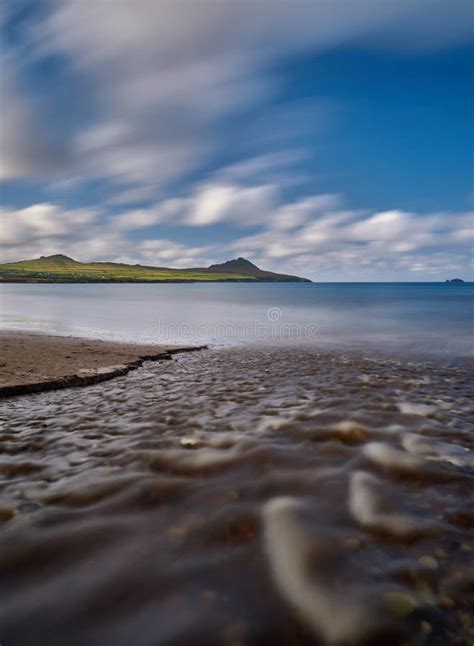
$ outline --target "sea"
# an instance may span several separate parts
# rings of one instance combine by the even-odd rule
[[[0,644],[7,646],[349,646],[469,646],[474,642],[474,422],[472,284],[346,284],[1,285],[0,290],[0,327],[56,334],[159,343],[208,344],[209,350],[175,355],[171,361],[150,362],[120,378],[92,386],[7,398],[0,402]]]
[[[21,329],[52,334],[155,343],[188,344],[208,344],[212,346],[246,345],[256,343],[278,344],[301,343],[315,347],[333,346],[351,348],[364,346],[395,352],[419,352],[460,356],[472,355],[474,351],[474,283],[455,284],[435,283],[345,283],[305,284],[192,283],[187,284],[0,284],[0,329]]]

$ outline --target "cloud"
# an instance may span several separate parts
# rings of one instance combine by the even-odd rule
[[[151,198],[156,197],[156,187],[146,184],[142,186],[133,186],[118,193],[112,196],[107,200],[107,204],[120,206],[139,203],[150,200]]]
[[[69,165],[70,160],[64,147],[49,129],[44,129],[42,124],[46,119],[43,113],[43,106],[39,101],[26,97],[17,86],[13,77],[16,65],[13,57],[4,52],[0,57],[0,73],[1,77],[0,104],[0,181],[20,178],[26,176],[51,176],[61,171],[65,165]]]
[[[82,260],[107,260],[177,267],[202,266],[237,256],[247,257],[266,269],[291,273],[299,273],[318,280],[411,279],[445,279],[447,274],[470,272],[472,251],[474,240],[473,213],[416,214],[400,210],[378,212],[344,209],[343,197],[332,195],[313,195],[291,202],[277,201],[270,210],[265,186],[250,188],[233,186],[231,190],[224,190],[220,198],[213,195],[217,188],[201,187],[190,197],[165,200],[151,208],[124,212],[115,216],[107,216],[98,209],[66,209],[54,204],[37,204],[21,210],[0,212],[0,258],[4,261],[62,252]],[[189,219],[196,218],[195,226],[211,226],[217,222],[234,222],[248,231],[254,231],[254,217],[249,215],[248,207],[262,201],[269,210],[266,218],[259,218],[260,232],[243,236],[227,244],[188,245],[159,236],[160,224],[189,226]],[[211,211],[206,210],[206,194],[212,190]],[[278,196],[271,194],[271,200],[275,202]],[[240,208],[246,221],[240,219]]]
[[[273,229],[283,231],[290,230],[302,225],[319,214],[322,222],[323,214],[328,211],[336,209],[339,205],[341,201],[340,196],[333,194],[321,194],[303,198],[291,203],[280,205],[273,215],[270,224]]]
[[[211,227],[222,222],[253,233],[239,238],[225,246],[229,256],[245,256],[266,267],[277,270],[283,265],[289,273],[299,268],[304,273],[308,273],[307,265],[317,277],[322,270],[328,278],[336,272],[340,276],[365,278],[383,273],[395,279],[399,275],[409,276],[410,272],[441,276],[450,268],[462,271],[469,267],[474,239],[473,213],[442,213],[428,214],[412,213],[397,209],[378,212],[346,209],[343,196],[332,194],[309,195],[292,201],[282,200],[282,193],[273,185],[248,186],[235,183],[231,185],[219,183],[218,178],[230,177],[247,179],[246,165],[217,173],[212,184],[197,185],[190,196],[165,200],[148,209],[126,211],[113,219],[118,230],[127,231],[145,229],[162,225]],[[259,166],[249,161],[248,168]]]
[[[349,237],[355,240],[375,241],[379,240],[383,241],[396,240],[405,235],[409,231],[413,232],[410,226],[416,225],[411,214],[397,210],[392,210],[374,214],[361,221],[357,222],[351,226],[347,233]]]
[[[227,246],[232,255],[243,255],[259,262],[266,267],[291,273],[298,270],[305,274],[325,280],[366,279],[375,277],[396,280],[403,276],[409,279],[412,272],[424,274],[425,279],[443,278],[448,271],[469,272],[474,241],[473,213],[417,214],[396,210],[375,213],[359,210],[341,210],[342,199],[334,196],[313,196],[292,203],[280,206],[277,212],[284,213],[283,221],[294,221],[295,226],[288,230],[268,225],[261,232],[235,240]]]
[[[146,228],[165,223],[171,223],[179,224],[183,218],[189,205],[189,201],[185,198],[171,198],[148,208],[126,211],[114,217],[113,222],[116,229],[122,231],[126,231]]]
[[[156,266],[157,265],[180,268],[193,267],[202,267],[210,265],[213,260],[213,254],[212,247],[203,246],[201,247],[194,247],[166,240],[145,240],[139,246],[139,251],[142,261],[151,263]]]
[[[24,244],[28,243],[35,244],[38,240],[55,238],[59,240],[63,237],[73,234],[79,234],[83,227],[89,227],[97,220],[98,212],[94,210],[79,209],[71,211],[63,210],[54,204],[42,203],[12,212],[5,210],[0,211],[2,225],[0,233],[0,243],[1,247],[13,246],[18,243]]]
[[[188,225],[203,226],[220,222],[232,222],[240,226],[257,225],[268,218],[273,209],[277,192],[275,187],[271,185],[267,186],[240,187],[235,185],[215,184],[209,184],[201,187],[193,199],[190,211],[185,220]]]
[[[63,246],[69,246],[75,239],[79,245],[81,240],[85,240],[93,246],[94,234],[98,226],[99,218],[99,211],[92,209],[84,209],[66,210],[54,204],[46,203],[39,203],[20,210],[12,211],[0,209],[0,256],[4,261],[31,258],[33,254],[64,253]]]
[[[230,78],[240,80],[249,78],[248,69],[282,56],[311,49],[327,49],[347,42],[368,39],[377,46],[406,50],[407,43],[416,48],[431,49],[459,43],[471,38],[470,27],[465,21],[471,10],[470,0],[451,0],[448,7],[443,0],[362,0],[354,4],[343,0],[300,0],[291,4],[276,1],[269,12],[267,0],[255,0],[251,3],[241,0],[203,0],[197,4],[176,3],[172,0],[141,3],[138,11],[136,4],[127,0],[116,0],[112,3],[85,3],[81,0],[64,0],[56,8],[48,22],[49,33],[54,39],[53,46],[76,56],[75,65],[82,67],[97,67],[105,63],[113,69],[123,69],[125,76],[139,68],[142,73],[137,79],[147,81],[144,85],[148,97],[151,89],[163,96],[186,88],[184,80],[189,78],[185,70],[193,60],[196,71],[194,86],[216,76],[222,82]],[[148,75],[165,71],[163,86],[154,86]],[[172,75],[171,70],[184,73]]]
[[[185,196],[167,199],[156,203],[151,207],[126,211],[115,217],[115,225],[121,230],[141,229],[163,224],[178,226],[204,227],[224,223],[239,227],[270,226],[275,229],[289,230],[304,223],[315,214],[336,206],[339,202],[339,196],[332,194],[323,194],[306,198],[290,204],[281,204],[280,196],[282,187],[292,184],[291,177],[292,173],[291,166],[302,161],[305,155],[300,151],[291,151],[284,153],[277,153],[258,156],[229,165],[215,171],[207,181],[198,183],[191,187]]]
[[[43,5],[47,16],[28,30],[30,49],[38,57],[60,54],[67,61],[70,74],[88,87],[91,111],[78,136],[70,132],[66,147],[86,176],[106,178],[125,186],[125,191],[139,184],[163,188],[203,166],[222,145],[221,126],[223,119],[264,102],[279,89],[281,80],[275,72],[278,63],[306,53],[323,51],[344,45],[361,43],[372,48],[389,48],[404,54],[410,50],[429,51],[462,43],[470,37],[469,0],[360,0],[354,3],[343,0],[298,0],[294,2],[273,2],[270,11],[267,0],[228,0],[187,3],[164,0],[153,2],[65,0]],[[7,146],[9,174],[33,176],[40,166],[36,160],[45,156],[18,139]],[[282,128],[273,128],[273,134],[290,131],[287,124]],[[45,121],[42,133],[50,131],[52,124]],[[42,139],[27,137],[36,147]],[[311,107],[313,117],[326,119]],[[293,109],[289,120],[296,122]]]
[[[209,247],[195,247],[164,239],[146,239],[133,242],[117,229],[113,219],[104,218],[104,213],[96,209],[79,209],[67,210],[55,204],[39,203],[20,210],[0,210],[0,262],[14,261],[58,253],[62,253],[83,261],[106,260],[178,267],[210,265],[214,256],[209,257]]]
[[[130,185],[152,185],[156,191],[195,166],[196,160],[203,156],[206,144],[195,137],[183,138],[182,134],[171,140],[162,134],[154,122],[155,118],[160,119],[158,112],[153,118],[139,117],[133,114],[127,115],[126,122],[113,119],[109,121],[105,121],[81,132],[73,142],[74,151],[80,165],[85,168],[90,176],[110,179],[131,189]]]
[[[274,185],[245,186],[214,181],[197,185],[191,195],[187,197],[167,199],[147,209],[134,210],[123,213],[115,217],[115,224],[119,230],[131,230],[149,227],[164,223],[183,226],[203,227],[221,223],[230,223],[239,227],[258,226],[271,217],[277,202],[278,190]]]
[[[214,171],[210,179],[218,183],[227,183],[248,186],[275,185],[281,188],[300,187],[308,182],[309,176],[304,169],[305,165],[312,159],[309,151],[302,148],[290,148],[285,150],[274,151],[270,153],[259,154],[242,159]],[[267,114],[265,119],[273,125],[272,116]]]

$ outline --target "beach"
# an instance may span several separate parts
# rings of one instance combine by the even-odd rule
[[[11,397],[1,402],[0,575],[3,600],[0,621],[2,644],[25,646],[39,642],[50,646],[184,644],[220,646],[352,644],[467,645],[473,640],[474,473],[472,424],[472,360],[396,359],[371,352],[330,352],[309,347],[253,347],[216,349],[176,356],[173,361],[149,362],[113,380],[81,388]]]
[[[0,397],[89,385],[110,379],[124,374],[140,366],[145,361],[161,361],[170,359],[173,353],[185,351],[187,348],[167,347],[148,344],[109,342],[103,340],[35,334],[22,331],[1,331],[0,336]]]

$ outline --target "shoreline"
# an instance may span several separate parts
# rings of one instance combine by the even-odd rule
[[[0,329],[0,399],[29,394],[92,385],[123,376],[140,367],[145,361],[160,361],[171,360],[174,354],[197,351],[210,348],[208,344],[184,345],[144,343],[132,340],[113,340],[90,337],[67,336],[23,329],[4,329]],[[318,350],[323,353],[364,357],[370,360],[380,359],[389,362],[404,360],[431,365],[436,365],[449,359],[451,363],[472,365],[473,357],[455,353],[447,356],[427,353],[420,350],[407,352],[399,349],[395,353],[393,348],[381,345],[369,347],[365,344],[356,343],[346,344],[326,342],[319,344]],[[285,346],[294,350],[305,345],[296,344]],[[273,348],[272,344],[256,344],[256,347]]]
[[[0,399],[14,396],[73,387],[81,387],[98,383],[122,376],[138,368],[146,361],[159,361],[170,360],[174,354],[202,350],[208,346],[169,346],[110,341],[95,339],[46,335],[24,331],[4,331],[0,331]]]

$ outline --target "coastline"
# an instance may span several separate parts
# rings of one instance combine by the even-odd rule
[[[22,331],[0,331],[0,398],[72,387],[81,387],[109,380],[127,373],[138,368],[146,361],[157,361],[170,360],[174,354],[204,349],[205,346],[181,346],[173,347],[158,345],[108,341],[83,338],[46,335]]]

